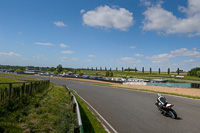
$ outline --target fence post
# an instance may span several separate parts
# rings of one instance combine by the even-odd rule
[[[73,113],[76,113],[76,103],[73,103]]]
[[[5,99],[9,98],[8,97],[8,89],[6,87],[4,91],[5,93]]]
[[[71,97],[71,101],[73,101],[73,94]]]
[[[30,95],[32,95],[33,83],[31,81],[30,86]]]
[[[9,86],[8,98],[10,101],[12,90],[11,92],[12,87],[12,83],[10,83]]]
[[[23,83],[21,89],[22,87],[22,99],[24,96],[25,84],[26,83]]]

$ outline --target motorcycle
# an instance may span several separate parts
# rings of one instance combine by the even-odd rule
[[[155,104],[158,108],[158,109],[162,115],[163,113],[164,116],[168,116],[172,118],[172,119],[176,119],[177,117],[177,116],[176,112],[171,108],[175,105],[169,104],[167,102],[167,104],[161,107],[158,106],[158,103],[155,103]]]

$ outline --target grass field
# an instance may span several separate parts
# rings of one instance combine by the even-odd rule
[[[74,126],[77,126],[76,114],[72,113],[72,103],[70,99],[70,97],[65,87],[55,85],[51,90],[50,88],[41,93],[36,95],[36,96],[25,99],[21,101],[19,100],[12,101],[8,104],[4,104],[0,106],[0,132],[11,132],[15,133],[24,132],[56,132],[63,133],[67,132],[69,133],[73,133]]]

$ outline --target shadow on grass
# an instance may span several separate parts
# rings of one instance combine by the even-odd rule
[[[95,133],[95,132],[92,125],[85,112],[80,104],[79,103],[79,107],[81,115],[83,125],[83,129],[85,133]]]

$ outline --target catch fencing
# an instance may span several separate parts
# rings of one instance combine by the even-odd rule
[[[41,91],[49,87],[50,83],[50,81],[48,80],[40,80],[42,81],[37,81],[21,82],[14,82],[0,83],[0,85],[8,85],[8,87],[2,88],[0,90],[0,103],[3,103],[7,101],[15,99],[22,98],[33,95],[34,94],[38,92],[43,92]],[[20,84],[19,86],[15,87],[14,88],[14,84]]]

